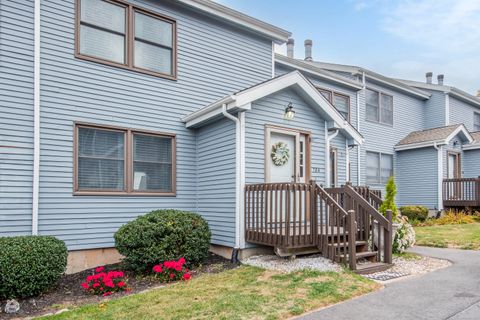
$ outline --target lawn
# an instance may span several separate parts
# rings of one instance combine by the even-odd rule
[[[137,294],[98,304],[82,306],[67,312],[42,319],[203,319],[283,319],[367,293],[379,288],[379,284],[347,271],[340,273],[331,272],[303,271],[287,274],[246,266],[241,267],[217,274],[207,274],[189,281],[144,293]]]
[[[448,247],[466,249],[480,250],[480,223],[473,223],[469,224],[441,225],[415,227],[416,237],[416,244],[422,246],[444,247]]]

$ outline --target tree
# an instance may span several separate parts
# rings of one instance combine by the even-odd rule
[[[397,214],[398,216],[397,208],[395,204],[395,198],[397,193],[395,181],[393,176],[391,176],[388,180],[386,186],[386,191],[385,198],[382,204],[379,209],[380,213],[381,212],[385,217],[386,215],[387,210],[391,210],[392,212],[393,219],[396,220]]]

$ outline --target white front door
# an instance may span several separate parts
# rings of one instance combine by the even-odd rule
[[[270,135],[270,154],[268,155],[269,165],[269,181],[266,182],[278,183],[295,182],[296,176],[296,166],[297,158],[296,160],[297,144],[297,134],[293,133],[283,134],[285,133],[271,132]],[[275,160],[272,154],[272,153],[276,153],[277,157]]]
[[[267,128],[266,135],[266,170],[266,182],[271,183],[289,183],[294,182],[301,183],[305,183],[308,176],[307,158],[310,154],[308,148],[308,136],[302,133],[289,130],[285,130],[273,128]]]

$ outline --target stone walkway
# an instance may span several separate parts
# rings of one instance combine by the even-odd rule
[[[406,320],[413,319],[426,319],[439,320],[448,319],[461,320],[480,319],[480,251],[416,247],[408,251],[423,255],[450,260],[454,265],[423,275],[411,277],[385,284],[385,288],[373,293],[302,316],[301,319],[353,319],[358,320],[387,319]]]

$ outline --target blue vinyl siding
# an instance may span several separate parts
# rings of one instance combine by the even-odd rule
[[[365,120],[366,118],[366,106],[364,100],[364,91],[362,91],[363,102],[361,105],[361,111],[360,115],[361,123],[360,131],[365,139],[365,143],[361,147],[361,169],[362,167],[361,178],[362,184],[366,184],[366,152],[369,151],[393,155],[395,169],[396,158],[394,150],[394,146],[402,139],[410,133],[410,132],[423,129],[423,112],[424,102],[420,99],[371,83],[367,81],[367,88],[378,91],[393,96],[393,125],[382,124]],[[385,184],[378,184],[373,187],[383,190]]]
[[[265,80],[271,77],[271,41],[240,30],[170,2],[146,1],[132,1],[146,8],[176,18],[178,34],[178,81],[164,79],[74,58],[74,0],[62,1],[43,0],[42,6],[42,69],[41,163],[39,233],[54,235],[65,241],[70,249],[113,247],[113,233],[123,224],[139,215],[158,208],[173,208],[196,211],[197,175],[196,169],[197,149],[195,130],[186,130],[180,118],[228,94]],[[177,193],[176,197],[72,196],[73,146],[73,125],[74,121],[175,133],[177,137]],[[229,243],[229,221],[213,221],[214,239],[217,243]]]
[[[462,162],[463,170],[463,176],[467,178],[479,177],[480,175],[480,150],[478,149],[476,150],[469,150],[464,151],[463,156],[463,164]]]
[[[235,134],[235,125],[233,121],[229,119],[224,118],[197,130],[197,179],[198,183],[197,192],[197,210],[209,223],[212,233],[212,243],[222,245],[234,247],[235,241],[235,199],[236,191],[235,180],[236,165]]]
[[[424,112],[424,129],[434,128],[441,127],[446,125],[445,116],[446,115],[445,104],[446,99],[445,97],[445,93],[438,91],[429,91],[422,89],[432,95],[425,103]]]
[[[31,234],[32,199],[33,145],[33,4],[34,0],[0,0],[0,209],[0,236]]]
[[[422,205],[432,209],[436,208],[438,203],[438,186],[437,182],[438,178],[438,173],[437,169],[438,161],[438,151],[432,147],[401,151],[397,153],[397,164],[396,168],[397,172],[396,180],[398,193],[397,198],[397,203],[399,206],[412,205]]]
[[[480,113],[480,108],[472,105],[460,100],[450,96],[450,124],[458,124],[463,123],[469,131],[474,131],[474,112]]]

